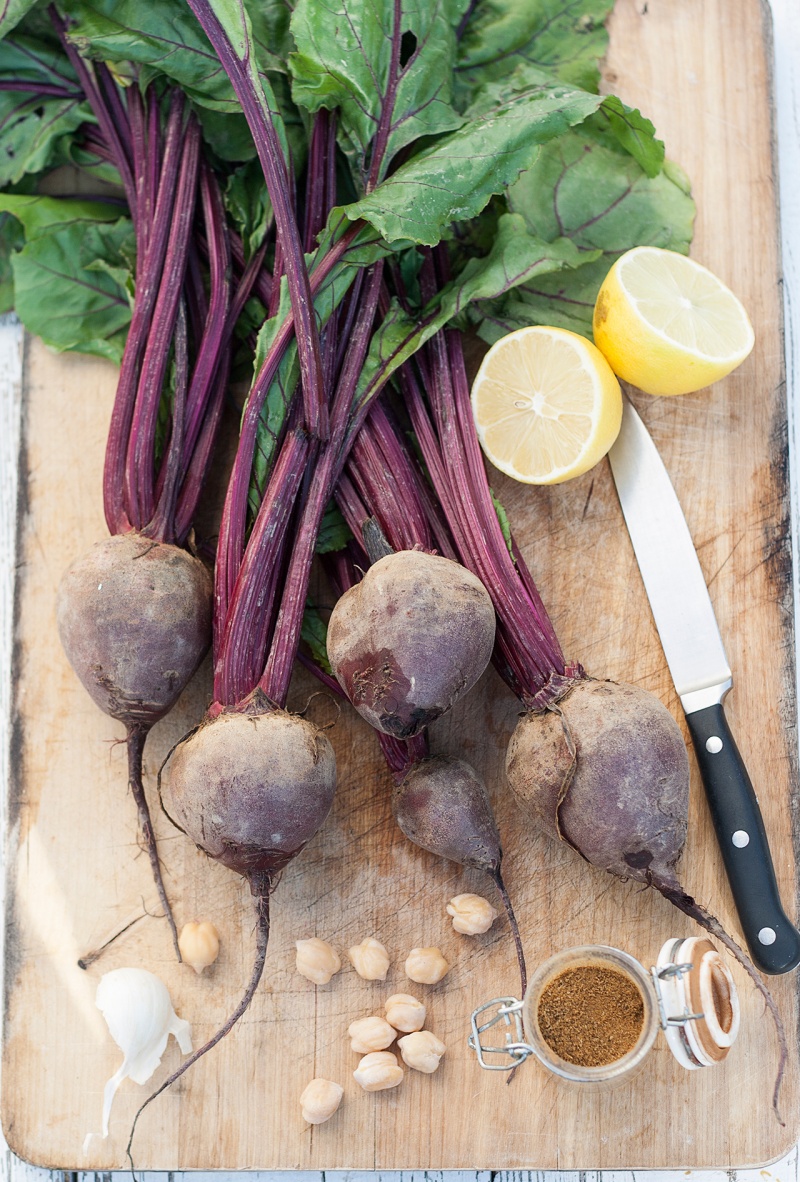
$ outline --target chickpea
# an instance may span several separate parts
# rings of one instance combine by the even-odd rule
[[[359,945],[350,948],[348,954],[351,961],[357,973],[366,980],[385,980],[390,963],[386,948],[377,940],[369,936]]]
[[[446,906],[447,913],[452,917],[453,927],[456,932],[467,935],[475,935],[487,932],[499,913],[486,899],[476,894],[465,893],[453,897]]]
[[[406,1065],[415,1070],[425,1073],[433,1073],[438,1068],[440,1061],[446,1050],[445,1044],[429,1031],[422,1030],[408,1034],[398,1040],[402,1058]]]
[[[190,922],[184,925],[179,935],[179,947],[183,961],[191,966],[199,975],[207,967],[214,963],[218,956],[220,946],[219,937],[216,927],[208,921],[201,922]]]
[[[435,947],[412,949],[405,962],[405,971],[409,979],[418,983],[434,984],[440,981],[449,970],[449,965],[439,949]]]
[[[338,1083],[322,1078],[314,1078],[306,1087],[301,1094],[300,1099],[303,1119],[311,1124],[321,1124],[328,1120],[336,1111],[340,1105],[344,1090]]]
[[[396,1032],[386,1019],[376,1016],[363,1018],[352,1022],[348,1028],[348,1033],[351,1039],[351,1050],[362,1054],[384,1050],[395,1040]]]
[[[338,955],[331,945],[325,941],[316,937],[303,940],[296,941],[296,967],[298,972],[316,985],[323,985],[328,983],[333,975],[341,969],[341,961]]]
[[[395,994],[388,998],[385,1004],[386,1019],[396,1030],[406,1033],[419,1030],[424,1026],[426,1015],[426,1006],[410,994]]]
[[[396,1086],[402,1081],[404,1072],[393,1053],[385,1051],[366,1054],[353,1074],[357,1083],[367,1092],[389,1089]]]

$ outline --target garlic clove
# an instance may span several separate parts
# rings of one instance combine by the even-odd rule
[[[192,1052],[191,1026],[175,1013],[167,988],[159,978],[146,970],[135,968],[121,968],[104,974],[99,983],[96,994],[96,1005],[103,1015],[112,1038],[123,1053],[123,1063],[105,1085],[103,1111],[103,1138],[108,1136],[110,1111],[116,1092],[124,1079],[129,1078],[140,1085],[146,1083],[159,1065],[170,1034],[174,1035],[183,1054]]]

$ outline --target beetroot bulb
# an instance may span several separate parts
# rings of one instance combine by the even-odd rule
[[[413,738],[452,707],[474,685],[489,663],[494,643],[495,617],[491,599],[479,579],[449,554],[435,553],[418,484],[418,475],[380,406],[375,407],[359,433],[337,492],[338,502],[356,537],[362,539],[367,566],[360,581],[347,580],[328,621],[326,645],[331,668],[355,709],[378,731],[400,740]],[[379,513],[385,530],[370,515]]]
[[[135,230],[137,251],[136,296],[111,416],[103,479],[104,513],[111,537],[97,543],[68,568],[58,590],[57,616],[60,639],[74,671],[100,709],[126,726],[129,782],[157,888],[179,960],[177,931],[165,890],[142,777],[143,748],[150,728],[172,708],[211,645],[212,578],[205,564],[187,546],[221,418],[233,324],[256,276],[252,267],[242,275],[233,293],[231,251],[219,181],[202,154],[200,127],[178,90],[160,98],[152,87],[144,95],[136,84],[120,89],[104,64],[85,62],[65,37],[66,26],[53,17],[99,125],[93,149],[118,166]],[[171,363],[173,378],[171,395],[166,384]]]
[[[680,728],[662,702],[639,687],[589,677],[578,663],[567,663],[532,578],[515,543],[504,536],[491,495],[474,425],[460,335],[447,329],[434,337],[415,359],[418,371],[406,364],[402,376],[405,401],[420,450],[461,561],[482,579],[498,613],[494,664],[525,707],[508,747],[506,767],[509,784],[524,814],[552,838],[563,841],[593,865],[624,880],[633,879],[656,889],[674,906],[716,937],[746,970],[766,1002],[776,1026],[781,1058],[772,1102],[775,1109],[787,1054],[785,1034],[775,1002],[750,960],[713,915],[684,891],[675,872],[688,832],[689,762]],[[430,299],[437,283],[447,281],[446,258],[440,250],[426,260],[419,280],[424,299]]]

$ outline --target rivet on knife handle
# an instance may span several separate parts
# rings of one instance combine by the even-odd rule
[[[753,961],[762,972],[775,975],[790,971],[800,963],[800,935],[786,915],[781,904],[775,873],[758,801],[747,771],[727,722],[722,704],[716,703],[686,715],[727,874],[742,928]]]

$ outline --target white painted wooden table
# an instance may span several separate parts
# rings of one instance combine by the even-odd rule
[[[795,573],[795,619],[800,621],[800,0],[771,0],[774,34],[775,68],[775,97],[784,284],[785,340],[789,431],[793,562]],[[0,830],[7,778],[10,687],[9,678],[13,608],[14,545],[17,489],[16,472],[24,337],[14,316],[0,317]],[[411,1173],[328,1173],[256,1173],[248,1176],[249,1182],[510,1182],[636,1182],[632,1172],[617,1171],[551,1172],[417,1172]],[[679,1182],[690,1176],[695,1182],[800,1182],[799,1152],[797,1147],[769,1168],[744,1171],[649,1171],[648,1182]],[[99,1182],[110,1175],[52,1173],[23,1163],[5,1147],[0,1134],[0,1182]],[[142,1182],[210,1182],[224,1182],[232,1173],[142,1174]],[[796,646],[797,682],[800,686],[800,646]]]

